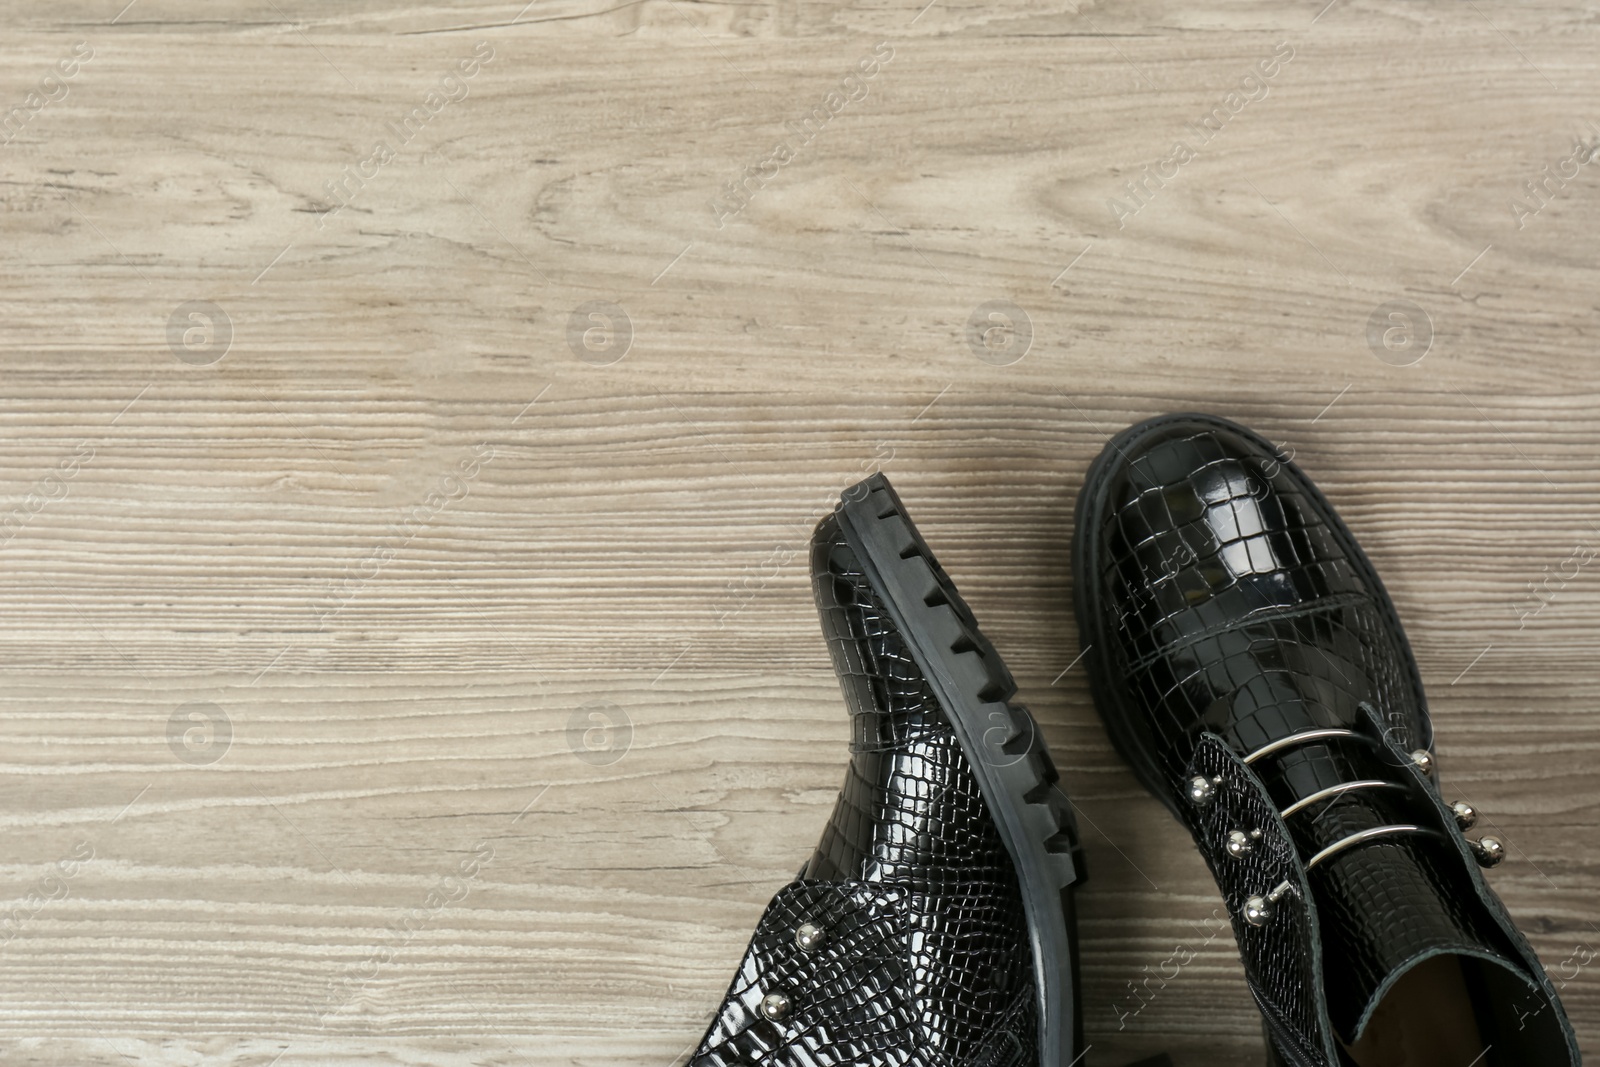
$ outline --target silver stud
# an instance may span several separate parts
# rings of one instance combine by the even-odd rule
[[[794,939],[798,948],[807,953],[812,953],[819,949],[825,940],[825,934],[822,928],[812,923],[806,923],[797,928]]]
[[[1472,847],[1480,866],[1486,868],[1495,867],[1503,861],[1506,851],[1503,842],[1498,838],[1491,836],[1485,836],[1472,843]]]
[[[1220,779],[1210,779],[1200,776],[1195,776],[1188,781],[1188,798],[1195,807],[1204,809],[1214,800],[1215,788]]]
[[[1243,915],[1246,922],[1252,926],[1261,927],[1271,922],[1276,914],[1276,906],[1283,897],[1294,890],[1290,882],[1284,881],[1267,894],[1252,896],[1245,901]]]
[[[1226,843],[1226,850],[1232,858],[1241,859],[1252,851],[1255,843],[1262,837],[1262,831],[1257,829],[1251,831],[1247,834],[1243,831],[1237,829],[1229,832]]]
[[[1431,776],[1433,773],[1435,760],[1431,752],[1425,749],[1418,749],[1411,753],[1410,758],[1413,764],[1421,771],[1424,776]]]
[[[1452,811],[1459,829],[1464,832],[1470,830],[1477,824],[1478,814],[1475,808],[1467,802],[1459,801],[1452,805]]]
[[[780,993],[770,993],[763,998],[760,1008],[762,1015],[770,1020],[777,1021],[784,1019],[791,1013],[791,1003],[788,997]]]

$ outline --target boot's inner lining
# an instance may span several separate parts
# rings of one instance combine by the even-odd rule
[[[1477,964],[1454,955],[1439,955],[1423,961],[1401,976],[1383,997],[1359,1040],[1345,1048],[1358,1067],[1455,1067],[1482,1062],[1484,1048],[1477,1021],[1477,1015],[1462,964]]]

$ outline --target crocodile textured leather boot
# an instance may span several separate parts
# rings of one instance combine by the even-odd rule
[[[1500,861],[1505,847],[1493,837],[1467,838],[1476,816],[1468,804],[1443,802],[1421,680],[1395,610],[1372,566],[1318,489],[1266,441],[1235,423],[1202,415],[1173,415],[1138,424],[1114,438],[1091,469],[1078,506],[1073,555],[1077,612],[1093,693],[1110,737],[1140,779],[1190,830],[1230,910],[1248,983],[1263,1015],[1273,1062],[1305,1067],[1566,1067],[1580,1062],[1575,1039],[1548,976],[1479,870]]]
[[[694,1067],[921,1067],[1069,1067],[1078,1057],[1080,1034],[1072,893],[1083,874],[1071,810],[1030,713],[1012,701],[1014,681],[880,473],[853,487],[817,528],[812,543],[813,586],[821,621],[853,724],[852,757],[836,807],[810,860],[767,907],[714,1022],[689,1062]]]

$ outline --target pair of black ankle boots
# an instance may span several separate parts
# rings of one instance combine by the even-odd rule
[[[1360,547],[1316,487],[1260,436],[1220,418],[1189,414],[1150,419],[1115,436],[1090,470],[1078,504],[1072,559],[1079,635],[1095,701],[1111,740],[1142,782],[1190,830],[1225,899],[1251,991],[1263,1015],[1270,1064],[1300,1067],[1565,1067],[1581,1063],[1575,1038],[1546,973],[1480,872],[1504,855],[1499,840],[1467,837],[1476,813],[1441,799],[1429,717],[1416,665],[1392,603]],[[881,474],[852,487],[813,535],[812,574],[821,620],[853,722],[852,760],[834,812],[812,857],[766,909],[727,995],[689,1067],[1073,1067],[1083,1059],[1073,893],[1085,874],[1073,812],[1032,716],[1015,702],[1012,678]]]

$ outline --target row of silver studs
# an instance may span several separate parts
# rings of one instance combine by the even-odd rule
[[[1467,841],[1480,866],[1487,869],[1497,866],[1505,859],[1506,850],[1503,842],[1497,836],[1483,835],[1477,841]],[[1472,805],[1464,801],[1456,801],[1451,809],[1459,830],[1464,834],[1476,825],[1479,815]],[[1431,777],[1434,767],[1434,756],[1426,750],[1420,749],[1412,753],[1412,760],[1423,774]]]
[[[808,922],[799,926],[794,933],[794,943],[803,953],[812,954],[821,948],[826,941],[826,933],[823,928],[813,923]],[[786,995],[780,992],[771,992],[764,996],[760,1004],[760,1012],[767,1020],[780,1021],[788,1017],[792,1011],[792,1003]]]

